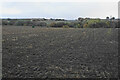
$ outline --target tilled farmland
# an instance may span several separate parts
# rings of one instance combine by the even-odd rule
[[[29,27],[25,26],[3,26],[3,30],[2,51],[2,74],[3,78],[116,78],[118,75],[118,29],[116,28],[42,28],[38,27],[32,28],[30,25]]]

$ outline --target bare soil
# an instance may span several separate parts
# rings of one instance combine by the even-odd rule
[[[114,78],[118,77],[118,29],[116,28],[41,28],[37,27],[33,28],[30,25],[29,27],[25,26],[24,27],[20,26],[3,26],[3,31],[2,50],[3,48],[2,55],[2,66],[3,66],[2,70],[3,78]]]

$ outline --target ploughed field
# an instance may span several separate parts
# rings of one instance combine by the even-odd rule
[[[110,78],[114,78],[118,76],[118,29],[116,28],[41,28],[37,27],[33,28],[30,25],[29,27],[23,26],[25,27],[19,26],[3,26],[3,32],[2,49],[3,47],[2,56],[2,73],[3,78],[101,78],[99,77],[106,78],[104,77]]]

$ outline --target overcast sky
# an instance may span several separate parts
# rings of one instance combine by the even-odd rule
[[[16,0],[8,1],[7,0],[3,2],[2,3],[1,9],[2,8],[1,12],[2,14],[2,18],[57,18],[72,19],[70,20],[75,19],[79,18],[77,17],[82,17],[86,18],[84,17],[97,18],[106,18],[106,16],[113,16],[117,18],[118,18],[118,0],[101,1],[97,0],[99,1],[91,0],[92,1],[88,0],[84,0],[86,1],[80,0],[82,1],[78,0],[77,1],[73,0],[67,1],[67,0],[63,2],[64,1],[58,1],[54,0],[50,1],[44,1],[40,0],[42,1],[35,0],[37,1],[33,0],[27,1],[28,0],[24,1],[14,1]]]

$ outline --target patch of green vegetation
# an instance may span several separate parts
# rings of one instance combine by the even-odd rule
[[[107,34],[111,34],[112,30],[111,27],[107,32]]]
[[[110,26],[110,22],[108,21],[106,21],[106,23],[109,27]]]
[[[63,28],[69,28],[69,26],[67,25],[63,25]]]
[[[48,27],[61,27],[61,29],[64,25],[68,25],[69,27],[76,28],[108,28],[119,27],[117,26],[118,22],[116,21],[111,22],[110,20],[102,19],[89,19],[75,20],[65,20],[67,21],[59,20],[61,21],[57,20],[36,20],[38,19],[34,20],[28,19],[29,20],[25,19],[20,19],[16,20],[13,19],[9,20],[2,20],[2,25],[8,25],[23,26],[30,26],[35,25],[33,26]]]
[[[101,21],[100,19],[91,19],[86,21],[88,22],[86,23],[90,24],[102,22]]]

